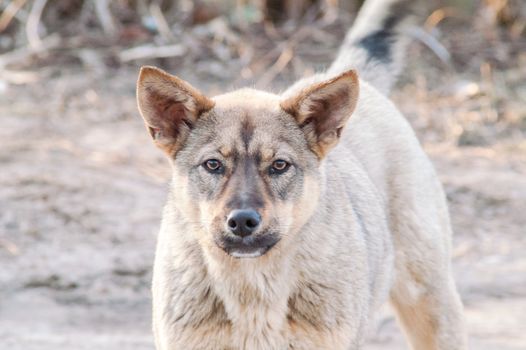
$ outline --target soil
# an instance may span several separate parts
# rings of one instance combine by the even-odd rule
[[[100,349],[152,349],[150,283],[155,242],[169,177],[169,164],[150,141],[135,106],[134,87],[138,67],[130,66],[117,69],[93,70],[73,64],[51,70],[46,78],[30,85],[2,85],[0,94],[0,348],[15,350]],[[416,110],[431,110],[429,98],[416,99],[411,92],[419,89],[413,83],[401,84],[394,96],[395,101],[408,116],[445,185],[455,233],[453,259],[457,283],[464,302],[472,350],[526,350],[526,202],[526,143],[520,134],[507,143],[500,139],[482,145],[459,145],[446,138],[432,137],[428,125],[414,115]],[[391,313],[388,309],[382,314],[366,349],[408,349]],[[195,85],[216,93],[225,81],[211,82],[182,68],[177,73],[192,80]],[[432,110],[436,118],[447,117],[448,109]],[[449,101],[450,111],[462,103]]]

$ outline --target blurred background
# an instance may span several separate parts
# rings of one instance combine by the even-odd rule
[[[0,0],[0,348],[13,350],[54,349],[154,349],[150,329],[150,281],[156,235],[169,179],[169,164],[150,141],[135,106],[135,82],[140,65],[158,65],[212,95],[246,85],[279,91],[296,79],[328,66],[362,2],[338,0],[224,0],[220,1],[114,0]],[[526,2],[522,0],[429,0],[429,10],[411,33],[416,38],[408,51],[408,64],[392,97],[409,120],[436,167],[447,192],[455,234],[453,256],[455,273],[465,305],[473,350],[526,350],[526,121]],[[407,349],[392,314],[386,309],[371,335],[367,349]]]

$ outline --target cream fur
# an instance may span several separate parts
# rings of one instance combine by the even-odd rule
[[[290,250],[282,251],[278,247],[258,259],[242,259],[224,258],[224,253],[202,240],[196,241],[193,236],[201,234],[183,219],[177,208],[186,205],[170,200],[166,206],[158,244],[154,275],[154,327],[159,349],[360,349],[375,311],[389,296],[415,350],[449,350],[466,348],[460,301],[452,279],[450,260],[450,244],[451,230],[443,191],[431,164],[422,150],[409,125],[392,104],[365,82],[361,82],[360,96],[356,110],[345,129],[340,142],[322,162],[322,176],[318,181],[319,193],[310,197],[312,215],[301,229],[302,240]],[[188,318],[190,323],[195,314],[204,316],[197,326],[179,328],[173,317]],[[303,315],[312,315],[312,319],[291,321],[290,300],[298,300],[296,306]],[[235,93],[216,99],[216,106],[230,105],[239,97]],[[311,283],[331,287],[308,290]],[[320,75],[309,80],[308,84],[327,78]],[[175,173],[174,183],[185,183]],[[331,218],[337,218],[337,224],[326,224]],[[267,102],[274,105],[277,99],[273,96]],[[284,97],[294,94],[292,90],[285,93]],[[246,89],[242,93],[246,102]]]
[[[450,261],[451,231],[445,196],[434,170],[408,123],[388,99],[365,81],[360,81],[358,104],[339,138],[339,143],[320,159],[317,172],[305,177],[298,199],[275,203],[269,214],[280,218],[284,231],[282,240],[262,257],[237,259],[229,256],[212,241],[208,230],[211,219],[206,213],[218,212],[222,204],[197,200],[191,192],[189,176],[174,163],[172,185],[158,240],[153,279],[153,324],[157,350],[201,349],[206,350],[270,350],[301,349],[356,350],[362,348],[376,310],[387,301],[391,302],[414,350],[462,350],[467,348],[460,300],[453,280]],[[215,97],[209,105],[218,126],[215,132],[225,139],[235,140],[240,122],[246,120],[248,114],[255,114],[254,142],[272,144],[283,130],[272,124],[272,118],[279,114],[284,101],[288,101],[344,72],[347,67],[340,66],[298,82],[281,95],[245,89]],[[342,108],[353,108],[354,103],[342,103]],[[348,86],[358,89],[355,81]]]

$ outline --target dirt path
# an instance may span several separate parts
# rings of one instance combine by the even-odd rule
[[[14,350],[101,349],[153,349],[150,327],[150,300],[149,289],[155,240],[169,175],[168,166],[162,156],[151,144],[135,109],[134,90],[135,70],[123,70],[104,75],[82,72],[72,72],[53,78],[43,86],[13,87],[0,94],[0,264],[0,348]],[[455,232],[454,267],[462,296],[465,301],[472,348],[479,350],[517,350],[526,348],[526,312],[526,152],[518,148],[462,148],[426,143],[426,148],[433,159],[447,190]],[[392,317],[385,313],[368,349],[407,349]]]

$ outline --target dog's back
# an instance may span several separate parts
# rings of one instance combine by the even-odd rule
[[[327,72],[297,82],[281,96],[245,89],[208,99],[183,81],[152,69],[144,71],[139,80],[139,104],[149,130],[157,144],[174,160],[174,182],[160,233],[154,273],[154,327],[158,349],[359,349],[364,340],[369,319],[389,295],[414,349],[465,349],[461,304],[453,282],[450,263],[450,226],[444,194],[432,166],[422,150],[410,126],[386,96],[402,68],[407,41],[403,34],[412,2],[404,0],[374,0],[366,2],[354,26],[349,32],[337,58]],[[277,241],[264,230],[243,234],[241,239],[237,219],[231,218],[238,208],[258,208],[280,237]],[[220,153],[201,164],[209,174],[198,176],[193,158],[216,144]],[[266,157],[274,159],[273,153],[284,154],[269,167],[270,175],[260,175],[258,165]],[[228,215],[226,227],[232,233],[223,233],[221,208],[236,208]],[[247,252],[244,242],[267,242]],[[259,216],[250,216],[247,222],[258,221],[250,227],[259,226]],[[358,98],[358,81],[351,68],[357,70],[361,78]],[[220,188],[218,177],[231,176]],[[171,121],[158,120],[159,115],[169,117]],[[288,142],[284,149],[279,142]]]

